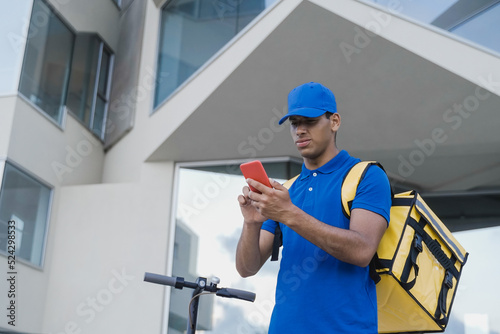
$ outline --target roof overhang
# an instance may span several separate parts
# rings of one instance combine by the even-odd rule
[[[320,82],[331,88],[337,99],[338,110],[342,117],[342,125],[337,138],[339,147],[362,159],[375,159],[382,163],[393,179],[427,191],[452,190],[466,190],[500,186],[500,97],[470,81],[378,35],[368,32],[352,22],[311,2],[304,1],[293,10],[194,111],[171,135],[157,147],[147,160],[196,161],[286,156],[300,157],[289,134],[288,123],[278,126],[277,121],[286,110],[287,93],[294,87],[308,81]],[[497,85],[500,78],[483,77]],[[415,40],[418,45],[426,42]]]

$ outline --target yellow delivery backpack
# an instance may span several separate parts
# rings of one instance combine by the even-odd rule
[[[370,275],[376,283],[378,308],[378,319],[379,333],[443,332],[446,327],[462,270],[467,258],[468,254],[436,215],[431,210],[415,190],[393,195],[389,225],[370,264]],[[350,218],[350,208],[358,186],[370,166],[376,165],[383,169],[379,163],[372,161],[363,161],[353,166],[344,179],[341,192],[343,212]],[[275,238],[273,258],[277,258],[279,243]],[[289,188],[295,179],[288,180],[284,185]]]

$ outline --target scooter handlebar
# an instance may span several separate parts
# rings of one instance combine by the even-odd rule
[[[146,272],[144,277],[144,281],[158,284],[171,286],[181,290],[184,287],[193,288],[197,288],[199,287],[197,283],[190,282],[184,281],[184,278],[180,277],[173,277],[167,276]],[[235,298],[247,301],[254,302],[256,294],[252,292],[237,289],[229,288],[219,288],[215,285],[203,286],[203,289],[207,291],[215,292],[217,296],[229,298]]]

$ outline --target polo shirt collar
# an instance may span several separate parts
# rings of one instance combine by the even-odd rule
[[[344,164],[350,157],[347,151],[341,150],[337,155],[328,162],[322,166],[314,170],[310,170],[306,168],[305,163],[303,163],[301,175],[300,180],[304,179],[310,176],[312,173],[317,172],[321,174],[329,174],[341,168]]]

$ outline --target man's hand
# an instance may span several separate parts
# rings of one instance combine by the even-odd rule
[[[242,194],[238,196],[238,200],[243,217],[245,223],[256,224],[263,223],[267,218],[262,215],[253,204],[251,199],[249,198],[250,190],[248,186],[244,186],[242,190]]]
[[[286,218],[291,216],[293,211],[296,207],[292,203],[287,189],[277,181],[270,179],[270,183],[274,188],[270,188],[252,179],[247,179],[247,183],[262,193],[258,193],[249,191],[247,196],[250,200],[251,205],[259,212],[261,216],[277,221],[282,222],[286,221]]]

